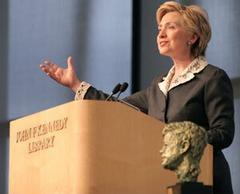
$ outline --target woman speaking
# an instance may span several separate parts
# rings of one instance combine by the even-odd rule
[[[221,150],[227,147],[232,143],[234,134],[234,117],[233,94],[232,88],[230,80],[225,71],[208,63],[205,57],[205,52],[208,43],[211,37],[211,28],[209,24],[207,14],[201,7],[194,5],[186,6],[173,1],[169,1],[160,5],[156,13],[156,17],[158,28],[158,34],[156,40],[159,52],[162,55],[169,56],[172,60],[172,66],[167,75],[163,76],[157,76],[147,88],[132,95],[123,100],[137,107],[142,111],[166,123],[185,121],[189,121],[193,122],[207,130],[208,139],[208,143],[213,145],[214,151],[214,167],[213,188],[215,194],[233,194],[232,188],[230,172],[228,164]],[[76,94],[75,99],[97,99],[101,100],[106,99],[108,95],[95,88],[88,83],[79,79],[76,74],[74,67],[72,58],[70,56],[67,61],[67,68],[63,68],[49,61],[45,61],[39,66],[43,71],[53,79],[59,83],[72,89]]]

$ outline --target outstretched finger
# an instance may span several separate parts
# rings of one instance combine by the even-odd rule
[[[46,73],[48,73],[50,66],[48,66],[52,63],[48,60],[44,60],[42,64],[40,64],[40,66],[41,70],[45,72]]]
[[[43,72],[48,73],[48,67],[44,64],[40,64],[40,68]]]
[[[43,64],[47,66],[51,64],[52,62],[49,60],[45,60],[44,59]]]
[[[69,69],[73,69],[74,71],[73,59],[70,55],[67,60],[67,65]]]
[[[58,69],[58,65],[52,63],[50,64],[49,65],[50,70],[54,72],[55,71]]]

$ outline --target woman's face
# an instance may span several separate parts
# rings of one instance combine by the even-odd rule
[[[193,35],[189,30],[188,32],[185,26],[184,27],[184,22],[182,16],[177,12],[169,12],[163,16],[161,21],[158,27],[158,31],[159,31],[157,38],[157,43],[160,54],[164,55],[169,56],[174,59],[175,58],[190,56],[190,46],[187,44],[193,39]]]

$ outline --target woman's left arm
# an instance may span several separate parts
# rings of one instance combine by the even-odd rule
[[[230,79],[227,75],[223,70],[219,69],[215,73],[207,82],[205,88],[205,97],[204,95],[205,103],[205,108],[208,119],[209,125],[208,135],[209,143],[213,145],[215,149],[222,149],[228,147],[232,143],[234,135],[234,108],[233,91]]]

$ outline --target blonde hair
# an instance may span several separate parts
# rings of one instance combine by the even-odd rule
[[[191,54],[193,57],[197,57],[201,55],[205,56],[205,50],[206,52],[207,45],[210,40],[211,36],[211,28],[208,19],[208,15],[206,11],[202,8],[200,6],[194,5],[186,6],[174,1],[169,1],[162,4],[161,4],[156,13],[156,18],[158,25],[159,25],[164,15],[170,12],[178,12],[183,17],[184,23],[187,29],[191,31],[192,33],[197,35],[198,37],[197,41],[192,45],[191,46]]]

